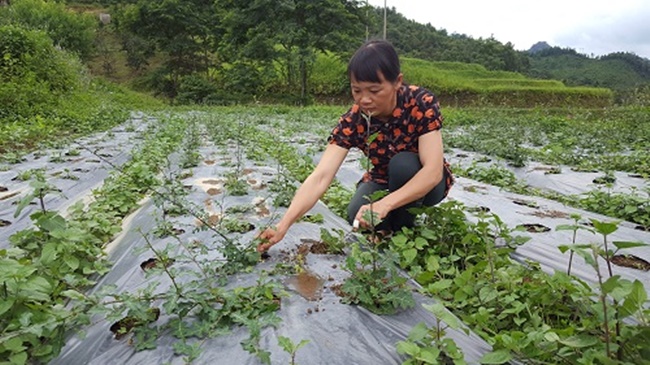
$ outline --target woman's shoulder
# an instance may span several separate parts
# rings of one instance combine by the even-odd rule
[[[403,85],[403,103],[407,106],[415,106],[417,105],[420,109],[424,108],[428,108],[434,106],[438,104],[437,98],[433,92],[428,89],[424,87],[408,84]]]

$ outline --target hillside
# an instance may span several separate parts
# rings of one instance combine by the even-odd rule
[[[434,61],[450,61],[481,64],[488,69],[520,72],[530,77],[560,80],[570,86],[590,86],[610,88],[618,93],[624,93],[639,87],[650,84],[650,60],[626,52],[618,52],[595,58],[591,58],[572,49],[553,47],[544,42],[533,45],[528,52],[515,51],[511,43],[504,44],[492,38],[484,39],[477,39],[461,34],[448,34],[445,29],[437,29],[430,24],[421,24],[406,18],[391,8],[387,14],[389,25],[387,36],[404,55]],[[383,9],[376,8],[371,20],[370,35],[376,37],[381,36],[383,20]]]

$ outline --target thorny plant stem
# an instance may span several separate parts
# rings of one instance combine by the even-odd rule
[[[578,224],[578,219],[574,219],[574,225],[572,239],[572,245],[575,245],[577,236]],[[567,275],[571,274],[572,263],[574,254],[574,250],[570,250],[569,265],[568,263]]]
[[[610,339],[609,327],[607,311],[607,304],[606,295],[603,288],[603,279],[600,270],[598,262],[598,247],[592,247],[592,250],[599,284],[600,288],[600,300],[602,304],[603,309],[604,325],[604,331],[606,351],[609,358],[611,358]]]
[[[617,353],[617,358],[622,361],[623,357],[623,348],[620,344],[621,331],[618,300],[613,299],[614,308],[615,312],[615,331],[617,340],[619,347]],[[603,241],[605,252],[606,260],[609,276],[610,279],[613,275],[612,265],[611,262],[610,253],[608,249],[607,237],[604,233],[603,237]]]
[[[170,279],[172,283],[175,288],[176,292],[179,297],[183,297],[182,291],[176,282],[175,278],[168,269],[166,261],[162,255],[157,251],[155,249],[146,235],[140,230],[140,233],[148,246],[155,255],[161,264],[163,269],[167,275]]]

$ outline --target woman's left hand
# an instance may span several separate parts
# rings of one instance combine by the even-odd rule
[[[355,224],[353,225],[353,229],[364,228],[371,228],[370,222],[365,220],[364,217],[366,211],[369,211],[374,214],[374,218],[378,218],[378,221],[374,222],[376,226],[379,222],[379,220],[383,220],[388,214],[391,211],[380,202],[382,201],[378,201],[371,204],[368,204],[361,206],[356,215],[355,220]],[[356,222],[359,222],[358,225],[358,228]]]

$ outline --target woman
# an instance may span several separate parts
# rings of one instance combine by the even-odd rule
[[[351,147],[360,148],[369,158],[373,166],[363,177],[357,185],[357,190],[348,207],[348,221],[355,228],[369,229],[371,224],[365,218],[372,215],[383,221],[376,229],[394,231],[414,225],[414,216],[407,210],[412,207],[436,205],[446,196],[453,182],[451,172],[443,154],[443,145],[440,130],[443,120],[436,97],[427,89],[404,84],[397,53],[390,43],[383,41],[370,41],[358,49],[350,60],[348,71],[354,104],[341,118],[328,139],[329,143],[319,163],[298,190],[285,214],[275,228],[268,228],[258,236],[262,241],[257,250],[263,252],[284,238],[290,226],[312,208],[330,185]],[[388,194],[371,204],[368,199],[376,190],[387,190]]]

